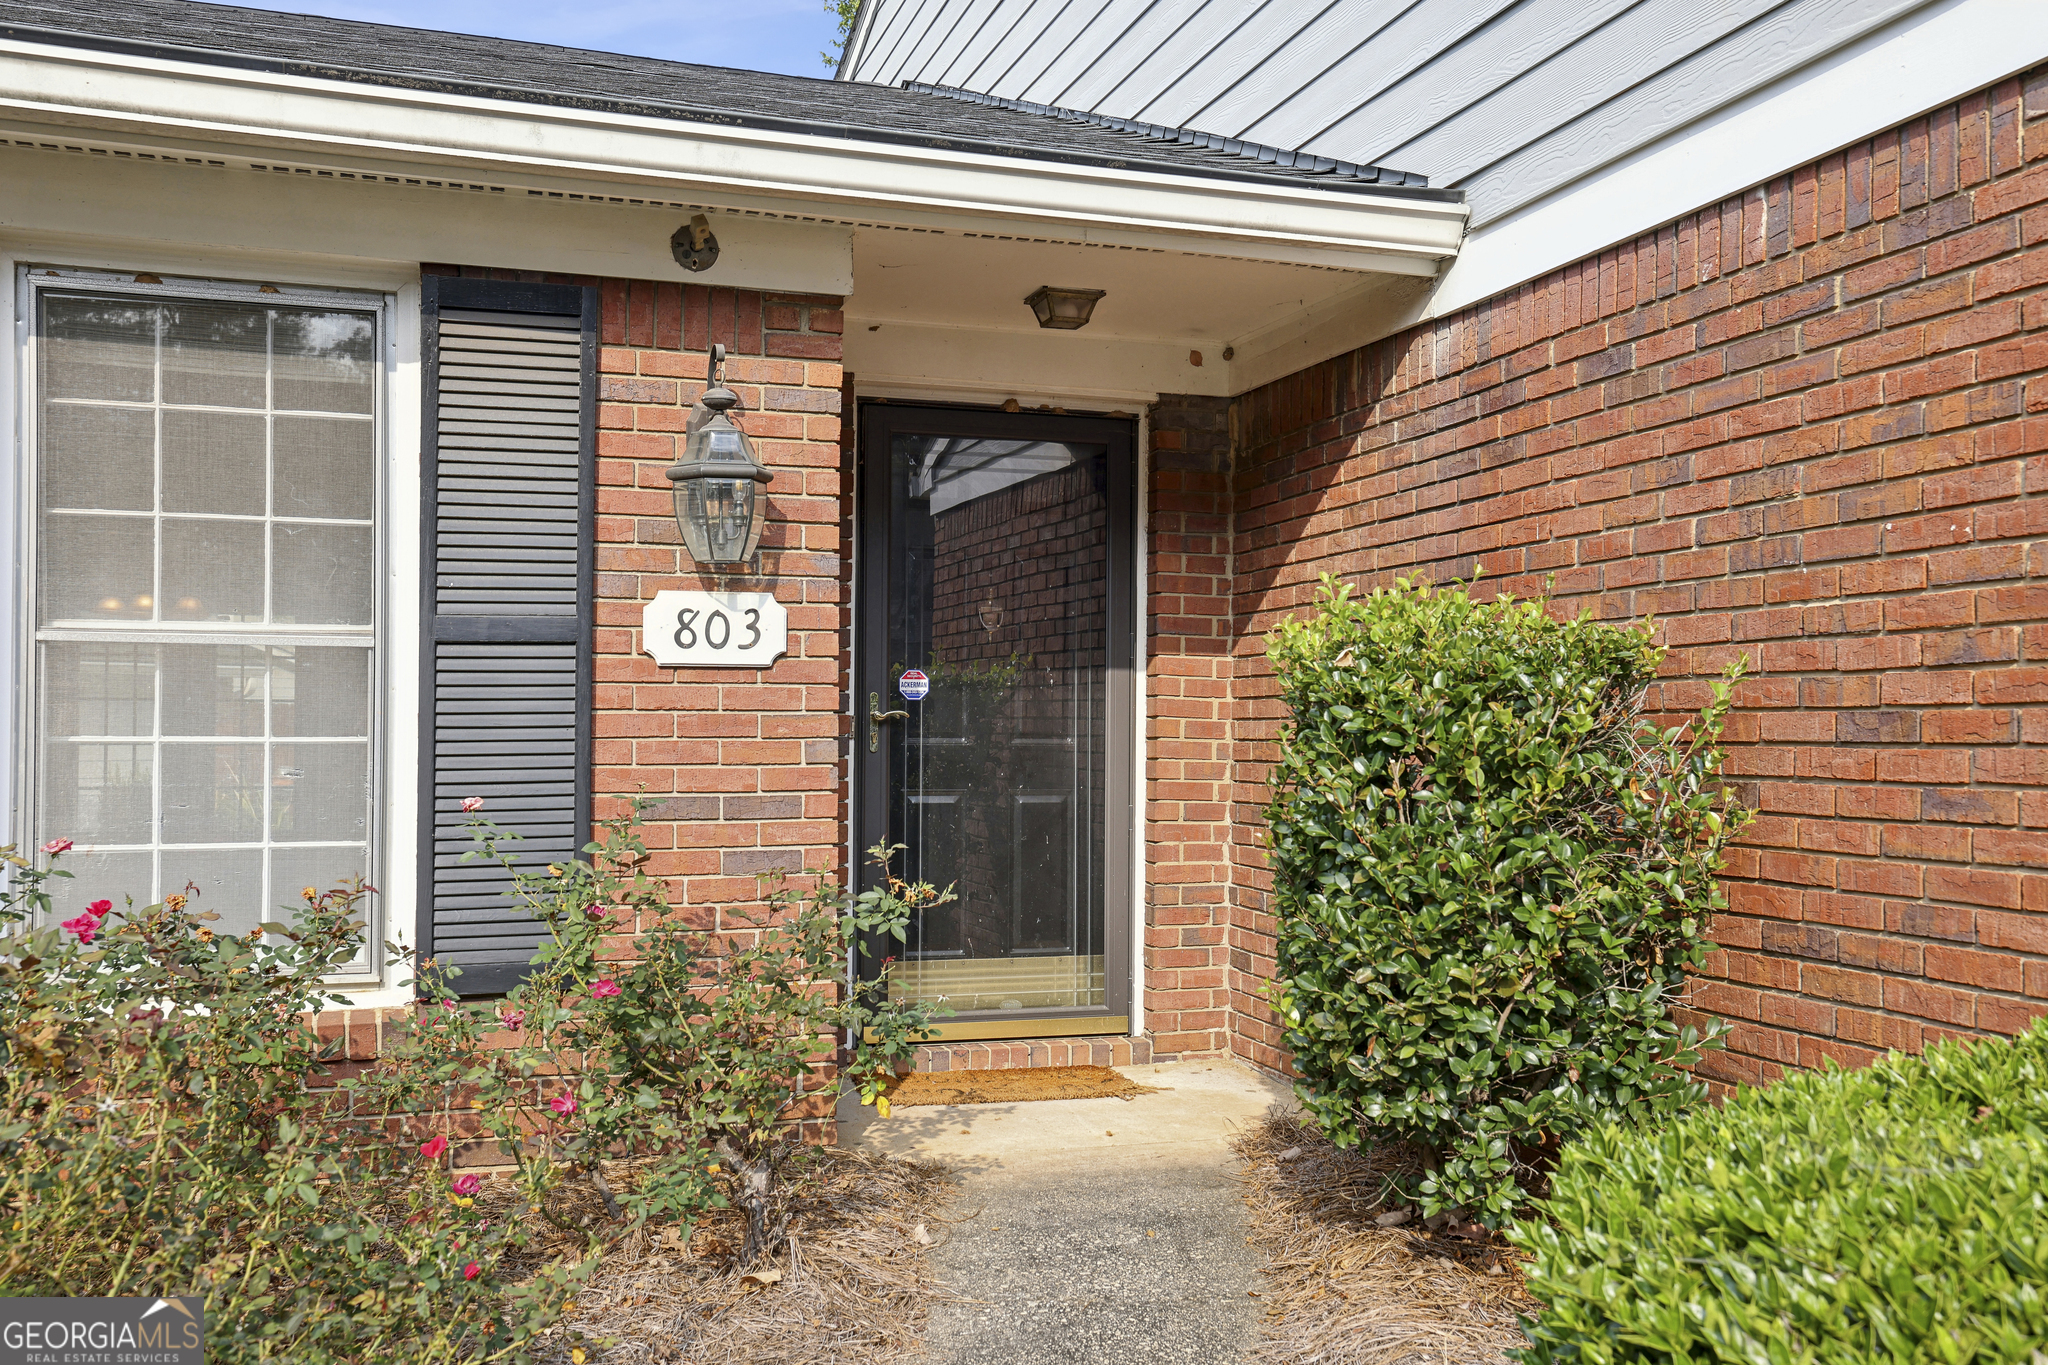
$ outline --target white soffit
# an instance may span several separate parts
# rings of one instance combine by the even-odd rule
[[[385,174],[468,168],[483,178],[544,176],[618,195],[649,191],[743,209],[806,213],[828,204],[889,223],[961,230],[1061,230],[1061,236],[1428,277],[1459,249],[1466,214],[1459,203],[1060,163],[380,87],[29,43],[0,41],[0,119],[146,135],[226,156],[261,152]]]
[[[2048,5],[2040,0],[1946,0],[1900,20],[1674,134],[1475,231],[1417,318],[1453,313],[1637,237],[2013,75],[2048,57]]]

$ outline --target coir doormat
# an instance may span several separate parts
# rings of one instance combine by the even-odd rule
[[[1057,1067],[917,1072],[900,1077],[888,1091],[892,1106],[984,1104],[1114,1097],[1128,1099],[1143,1093],[1155,1093],[1162,1088],[1139,1084],[1104,1066],[1082,1065]]]

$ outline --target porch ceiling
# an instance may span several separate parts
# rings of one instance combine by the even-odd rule
[[[864,391],[926,392],[1057,401],[1061,396],[1139,401],[1166,392],[1229,395],[1405,325],[1426,297],[1432,281],[1422,275],[1234,257],[1210,252],[1028,237],[999,232],[922,232],[860,228],[853,237],[853,289],[847,300],[846,357]],[[1024,298],[1040,285],[1104,290],[1087,327],[1076,331],[1041,330]],[[1313,322],[1330,315],[1340,320],[1341,337],[1313,337]]]

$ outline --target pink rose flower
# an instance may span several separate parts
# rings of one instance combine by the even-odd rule
[[[481,1178],[474,1174],[465,1174],[454,1181],[452,1188],[457,1195],[467,1197],[475,1195],[481,1187]]]
[[[91,903],[87,908],[88,912],[98,918],[103,919],[109,915],[113,907],[110,900],[102,899]]]
[[[480,1273],[480,1265],[473,1261],[466,1264],[463,1269],[463,1276],[466,1281],[475,1279]]]
[[[429,1159],[436,1159],[446,1152],[450,1144],[447,1138],[442,1135],[436,1135],[427,1142],[421,1145],[420,1150],[422,1156]]]
[[[594,921],[603,919],[605,915],[604,907],[594,904],[587,907],[585,912],[588,918]]]
[[[453,998],[442,1001],[445,1010],[453,1011],[459,1009],[459,1001]]]
[[[606,979],[600,979],[591,984],[589,993],[593,999],[601,999],[613,997],[621,994],[621,989],[614,980]]]
[[[566,1093],[557,1097],[549,1102],[549,1107],[559,1115],[566,1116],[572,1115],[578,1107],[577,1102],[573,1095]]]
[[[499,1016],[501,1022],[507,1029],[516,1031],[522,1028],[526,1018],[526,1011],[517,1009],[500,1009]]]
[[[465,813],[472,813],[483,807],[485,799],[479,796],[471,796],[461,801],[461,810]]]
[[[73,934],[82,945],[91,945],[100,926],[100,918],[93,915],[88,911],[62,923],[61,927]]]
[[[54,856],[67,852],[73,848],[73,841],[67,838],[52,839],[42,846],[42,853]]]

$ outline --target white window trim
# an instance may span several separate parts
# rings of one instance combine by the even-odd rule
[[[371,882],[378,890],[370,923],[370,970],[334,979],[359,1007],[404,1003],[407,966],[385,951],[384,942],[416,943],[416,784],[403,779],[418,768],[418,537],[414,534],[420,505],[419,289],[416,277],[395,288],[367,286],[358,277],[319,283],[323,270],[308,271],[313,282],[284,285],[247,277],[250,263],[176,261],[178,272],[148,263],[106,262],[84,267],[53,263],[73,254],[57,249],[44,253],[20,249],[0,251],[0,265],[13,285],[0,296],[0,321],[13,343],[13,362],[0,367],[0,429],[12,437],[13,477],[0,482],[14,507],[0,518],[0,555],[12,570],[8,591],[0,596],[0,662],[11,688],[7,706],[0,706],[0,798],[8,812],[8,838],[23,844],[32,833],[34,615],[31,601],[36,509],[34,403],[36,297],[44,288],[91,288],[141,296],[225,299],[367,307],[377,315],[380,377],[376,402],[375,593],[371,737],[373,827],[369,833]],[[162,283],[136,282],[138,270],[154,274]]]

